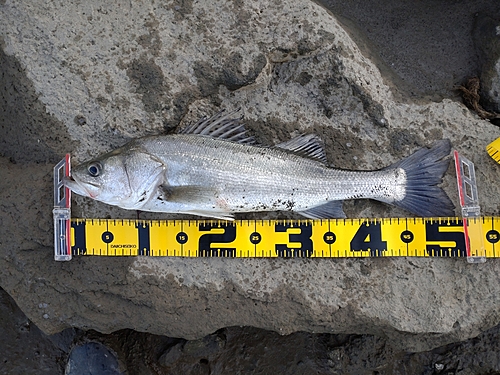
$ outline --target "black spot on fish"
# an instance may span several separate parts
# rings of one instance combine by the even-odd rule
[[[146,198],[146,194],[147,194],[145,190],[141,195],[139,199],[139,202],[143,202]]]

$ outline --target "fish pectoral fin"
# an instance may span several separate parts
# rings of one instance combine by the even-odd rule
[[[318,219],[341,218],[346,218],[345,214],[342,207],[342,201],[330,201],[325,204],[311,208],[307,210],[301,211],[296,211],[300,214],[308,218],[313,219]]]
[[[205,187],[195,185],[173,186],[165,185],[163,184],[158,187],[158,196],[163,200],[173,202],[184,202],[188,203],[191,202],[194,204],[203,202],[204,203],[214,201],[214,197],[216,196],[216,192]]]
[[[208,136],[214,138],[223,139],[239,143],[252,144],[255,142],[253,137],[248,135],[244,125],[241,121],[243,116],[234,117],[240,110],[238,109],[235,111],[227,113],[223,110],[208,119],[205,117],[201,118],[198,122],[178,131],[179,134],[194,134]]]
[[[222,207],[218,206],[216,198],[217,192],[204,187],[187,185],[185,186],[176,186],[160,185],[157,197],[158,199],[174,203],[178,203],[190,208],[183,209],[178,213],[183,213],[224,220],[234,220],[234,217],[231,212],[225,211]]]
[[[314,134],[302,134],[286,142],[275,145],[275,147],[288,150],[293,152],[298,155],[312,159],[327,164],[327,159],[322,140],[318,136]]]

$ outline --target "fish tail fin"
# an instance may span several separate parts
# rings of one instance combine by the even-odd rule
[[[391,169],[400,168],[404,170],[406,175],[406,189],[404,199],[389,202],[395,205],[405,209],[417,215],[425,217],[434,216],[452,216],[456,213],[454,205],[442,188],[436,185],[441,183],[444,174],[448,168],[450,160],[444,158],[449,155],[451,148],[451,142],[447,139],[437,142],[431,149],[425,148],[421,149],[408,157],[390,166],[385,169]]]

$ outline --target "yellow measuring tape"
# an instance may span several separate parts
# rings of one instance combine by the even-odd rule
[[[348,257],[466,257],[466,249],[463,222],[461,218],[389,218],[383,219],[278,220],[239,220],[232,222],[213,220],[127,220],[105,219],[71,219],[71,255],[122,256],[224,257],[246,258],[277,257],[343,258]],[[468,219],[468,225],[481,226],[484,237],[484,254],[474,254],[486,257],[495,258],[500,256],[500,250],[497,244],[500,239],[500,217],[481,217]]]
[[[500,138],[497,138],[496,140],[489,144],[486,148],[487,151],[490,156],[498,163],[500,163]]]

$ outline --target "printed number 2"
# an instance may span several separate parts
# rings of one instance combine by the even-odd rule
[[[232,247],[221,247],[213,248],[211,243],[232,243],[236,238],[236,226],[231,224],[222,224],[220,225],[208,223],[204,223],[199,226],[199,231],[209,231],[214,228],[223,228],[225,233],[219,234],[203,234],[199,240],[199,256],[216,256],[234,257],[236,253],[236,248]]]
[[[354,236],[350,243],[351,251],[370,251],[370,256],[380,256],[382,252],[387,250],[387,241],[382,241],[381,234],[381,224],[376,222],[372,223],[368,223],[364,222],[360,227]]]

